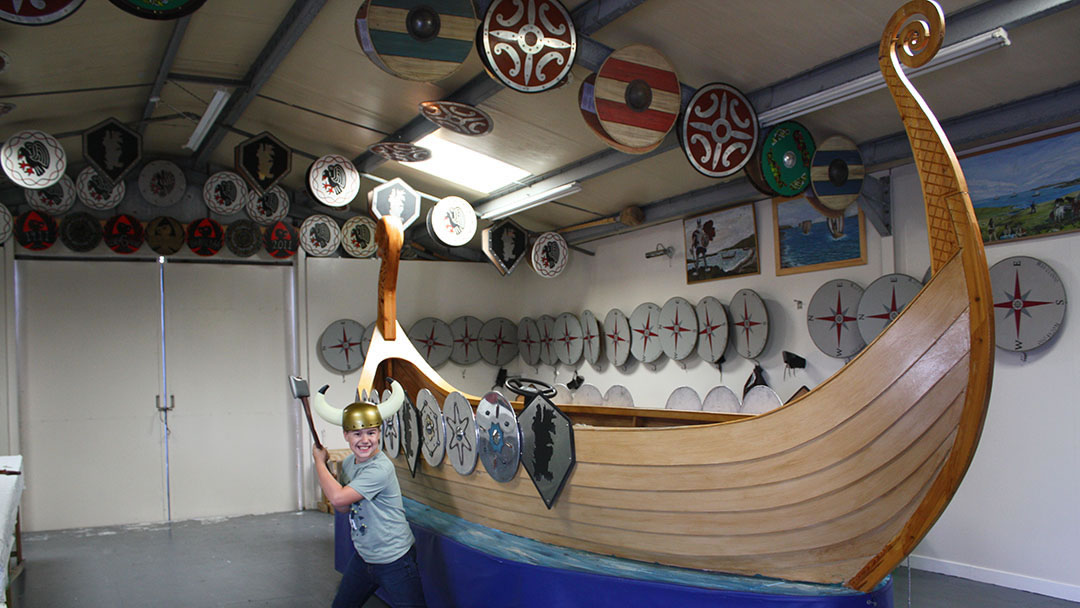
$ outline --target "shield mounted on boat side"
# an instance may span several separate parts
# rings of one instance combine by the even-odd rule
[[[402,436],[401,447],[406,457],[412,477],[415,477],[419,465],[422,443],[422,429],[420,412],[406,393],[404,403],[399,413],[402,420]]]
[[[511,481],[516,474],[520,458],[521,438],[520,429],[512,407],[505,397],[496,392],[488,392],[477,405],[476,422],[479,432],[479,457],[490,476],[496,481],[505,483]]]
[[[455,470],[460,474],[466,476],[472,473],[476,466],[478,455],[478,434],[474,416],[471,406],[462,393],[452,392],[447,397],[443,406],[443,414],[446,424],[446,456]]]
[[[560,493],[576,462],[576,456],[572,424],[569,418],[550,401],[541,395],[535,395],[519,416],[518,421],[522,436],[521,461],[548,509],[552,506]]]
[[[445,438],[446,434],[444,418],[436,397],[426,388],[419,391],[417,397],[417,402],[419,406],[423,439],[422,444],[422,455],[427,464],[433,467],[438,466],[443,461],[445,450]]]

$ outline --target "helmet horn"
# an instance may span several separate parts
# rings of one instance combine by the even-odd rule
[[[343,410],[331,406],[325,398],[325,394],[329,387],[329,384],[320,389],[311,397],[311,401],[317,414],[326,421],[337,426],[341,426],[343,418]]]
[[[403,404],[405,399],[405,392],[401,385],[396,380],[388,379],[391,384],[391,396],[383,402],[378,404],[379,413],[383,420],[387,420],[392,417],[399,411]]]

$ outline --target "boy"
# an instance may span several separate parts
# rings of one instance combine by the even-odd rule
[[[352,453],[342,461],[342,478],[347,482],[343,487],[327,469],[328,454],[326,449],[313,446],[316,475],[324,493],[337,511],[349,513],[351,536],[356,551],[347,565],[333,604],[333,608],[360,608],[378,588],[382,587],[394,608],[425,607],[425,602],[417,565],[414,538],[405,517],[399,485],[392,462],[379,449],[384,408],[397,397],[403,398],[403,389],[394,381],[394,396],[380,407],[372,403],[356,402],[340,411],[340,423],[335,415],[331,421],[342,425],[344,437]],[[322,397],[325,387],[315,399],[317,411],[322,415],[328,406]]]

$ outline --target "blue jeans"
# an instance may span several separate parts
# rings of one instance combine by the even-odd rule
[[[390,605],[394,608],[422,608],[426,606],[416,559],[416,549],[414,545],[405,555],[395,561],[385,564],[368,564],[359,555],[354,552],[347,565],[333,603],[333,608],[360,608],[378,588],[382,588]]]

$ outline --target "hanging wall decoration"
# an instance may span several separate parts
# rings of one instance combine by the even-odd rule
[[[489,74],[513,90],[528,93],[542,92],[560,85],[569,75],[577,52],[577,34],[570,14],[558,0],[493,0],[484,15],[482,26],[477,33],[477,47],[482,61]]]
[[[184,173],[175,163],[164,160],[156,160],[146,164],[140,172],[138,180],[139,190],[144,200],[157,207],[166,207],[178,203],[185,194],[187,183]]]
[[[850,205],[845,210],[834,215],[824,215],[805,195],[791,199],[773,199],[773,221],[776,256],[776,272],[777,276],[865,264],[867,260],[865,225],[863,214],[857,205]]]
[[[431,391],[425,388],[418,391],[417,398],[417,405],[420,416],[420,427],[422,436],[421,451],[425,462],[432,467],[438,467],[444,459],[446,444],[446,424],[439,403]]]
[[[248,216],[257,223],[264,226],[268,226],[285,218],[289,210],[290,202],[288,193],[279,186],[274,186],[263,194],[259,194],[255,189],[249,189],[245,203],[245,210]]]
[[[342,246],[350,256],[358,258],[369,258],[374,255],[377,247],[374,237],[375,231],[375,223],[371,218],[364,216],[354,216],[345,222],[341,230],[342,234]]]
[[[660,345],[664,354],[674,361],[682,361],[694,353],[698,331],[698,323],[694,306],[684,298],[676,296],[669,299],[660,310],[658,329]]]
[[[553,366],[557,364],[559,360],[555,347],[554,336],[555,322],[555,318],[549,315],[541,315],[537,320],[537,327],[539,331],[540,341],[540,361],[546,365]]]
[[[74,252],[81,253],[89,252],[98,246],[102,241],[102,227],[98,220],[86,212],[76,212],[68,215],[61,220],[59,228],[59,238],[63,245]]]
[[[53,245],[57,239],[58,229],[56,222],[49,214],[30,210],[15,218],[14,229],[15,239],[23,247],[32,251],[44,251]]]
[[[540,363],[541,351],[541,341],[540,330],[536,320],[529,317],[524,317],[518,322],[517,329],[518,351],[524,363],[529,366],[535,367]]]
[[[776,197],[780,195],[769,186],[764,177],[762,159],[764,155],[764,150],[760,139],[751,155],[751,159],[746,164],[743,169],[744,174],[750,184],[757,190],[768,197]]]
[[[582,329],[580,320],[571,313],[565,312],[556,317],[552,335],[553,349],[559,362],[569,366],[575,366],[582,356],[584,345],[582,339]]]
[[[5,173],[16,185],[30,189],[43,189],[58,183],[64,175],[67,165],[66,153],[57,140],[49,134],[35,130],[26,130],[10,136],[0,148],[0,162]]]
[[[510,274],[525,257],[528,251],[527,244],[528,234],[524,229],[511,219],[507,218],[493,224],[482,231],[482,249],[492,263],[503,276]]]
[[[623,145],[639,148],[651,145],[663,139],[675,124],[681,106],[681,86],[676,73],[666,58],[656,48],[635,44],[616,50],[605,59],[596,77],[595,100],[597,117],[607,134]]]
[[[488,364],[498,367],[504,367],[518,355],[517,326],[508,319],[499,317],[487,321],[482,327],[479,335],[480,339],[479,346],[481,356]]]
[[[374,187],[369,195],[371,212],[377,221],[385,215],[395,215],[401,222],[403,230],[407,229],[419,216],[420,212],[421,200],[419,193],[399,177]]]
[[[843,136],[836,135],[828,138],[817,147],[811,162],[811,186],[816,199],[828,209],[841,211],[855,202],[859,195],[865,176],[865,172],[861,154],[853,141]]]
[[[0,245],[5,244],[12,235],[14,224],[14,219],[9,209],[4,204],[0,203]]]
[[[159,216],[154,218],[146,225],[145,234],[146,242],[153,251],[160,255],[171,255],[180,251],[187,240],[185,228],[177,219],[167,216]]]
[[[653,363],[663,352],[659,338],[659,329],[660,307],[653,303],[647,302],[639,305],[631,314],[629,323],[631,332],[630,351],[632,356],[643,363]]]
[[[865,291],[860,286],[849,280],[837,279],[826,282],[816,291],[807,306],[807,323],[810,336],[817,347],[828,356],[840,358],[852,357],[866,345],[857,325],[857,312],[860,299]]]
[[[399,413],[401,417],[402,441],[402,448],[411,474],[414,478],[418,469],[423,445],[423,437],[421,426],[420,412],[406,393],[403,405]],[[383,401],[387,400],[389,396],[384,390]]]
[[[504,483],[511,481],[515,477],[520,459],[521,441],[521,433],[513,408],[504,396],[496,392],[489,392],[482,397],[476,408],[476,423],[479,434],[479,458],[488,474],[497,482]]]
[[[603,343],[603,335],[597,319],[594,313],[589,310],[584,310],[581,317],[583,357],[591,365],[597,365],[599,360]]]
[[[473,410],[468,400],[459,392],[454,391],[447,395],[443,405],[443,413],[446,424],[446,457],[457,472],[463,476],[471,474],[474,470],[477,462],[479,437]]]
[[[368,147],[368,152],[384,158],[386,160],[407,163],[414,162],[421,162],[430,159],[432,154],[430,149],[408,142],[379,142]]]
[[[365,352],[362,348],[362,339],[365,329],[363,325],[351,319],[339,319],[329,324],[322,333],[319,339],[319,355],[324,364],[334,371],[346,374],[359,369],[363,364]]]
[[[479,347],[480,339],[480,332],[484,322],[473,316],[462,316],[452,321],[450,325],[453,341],[450,358],[455,363],[462,365],[470,365],[480,360],[481,356]]]
[[[267,193],[291,171],[292,150],[270,133],[265,131],[240,143],[234,148],[235,166],[236,170],[258,194]]]
[[[323,257],[333,254],[337,249],[341,241],[341,233],[336,221],[326,215],[316,214],[305,219],[300,228],[299,234],[300,244],[308,255]]]
[[[631,337],[631,331],[628,318],[620,309],[612,309],[607,314],[603,323],[604,337],[604,349],[610,362],[617,367],[624,365],[630,355]]]
[[[719,300],[711,296],[704,296],[695,307],[697,322],[697,355],[703,360],[714,364],[723,357],[729,338],[729,328],[727,310]]]
[[[245,258],[255,254],[262,248],[262,234],[257,224],[249,219],[239,219],[228,225],[225,230],[225,244],[229,251],[238,257]]]
[[[171,20],[189,15],[197,10],[204,4],[206,0],[110,0],[112,4],[129,13],[142,18],[157,20]]]
[[[746,359],[754,359],[759,356],[766,346],[769,332],[769,323],[767,310],[764,301],[755,291],[748,289],[740,289],[733,297],[728,308],[732,318],[732,328],[737,352]]]
[[[120,204],[126,194],[126,184],[121,180],[113,186],[92,167],[88,166],[79,173],[75,182],[75,189],[79,199],[86,207],[96,210],[106,210],[114,208]]]
[[[718,178],[730,176],[742,169],[752,158],[760,133],[757,114],[747,98],[735,87],[721,83],[712,83],[699,88],[690,101],[679,123],[679,136],[683,150],[694,169],[705,175]]]
[[[135,252],[143,245],[145,234],[142,224],[133,216],[126,214],[117,214],[108,219],[105,223],[103,229],[103,238],[106,245],[115,253],[127,255]]]
[[[537,394],[530,398],[526,397],[527,404],[518,417],[518,425],[521,430],[521,462],[548,509],[552,507],[574,467],[576,460],[573,425],[568,416],[543,395]]]
[[[875,280],[867,287],[858,303],[857,325],[862,339],[867,343],[871,342],[900,313],[922,288],[922,284],[916,279],[904,274],[896,273],[883,276]]]
[[[91,127],[84,132],[82,138],[83,154],[85,159],[106,182],[114,186],[121,184],[125,176],[142,161],[142,136],[136,131],[131,129],[113,117]]]
[[[1048,342],[1061,328],[1067,303],[1065,288],[1059,275],[1045,262],[1028,256],[1014,256],[997,262],[990,269],[995,315],[995,344],[1004,350],[1024,352],[1034,349]]]
[[[276,221],[273,225],[269,226],[263,236],[265,248],[270,255],[278,259],[286,259],[292,257],[296,252],[298,248],[298,239],[296,231],[293,227],[282,221]]]
[[[662,139],[648,145],[637,147],[625,145],[612,138],[605,130],[596,113],[596,74],[590,74],[583,80],[579,89],[578,102],[580,112],[586,124],[598,138],[610,147],[628,154],[642,154],[654,150],[662,143]]]
[[[23,25],[44,25],[56,22],[72,14],[83,4],[85,0],[11,0],[13,1],[0,3],[0,20]]]
[[[419,320],[411,326],[407,333],[410,340],[431,367],[439,367],[450,358],[454,343],[453,335],[449,325],[437,318],[429,317]]]
[[[24,197],[30,208],[40,212],[47,213],[55,217],[64,213],[71,209],[76,199],[76,188],[74,182],[65,174],[56,184],[42,189],[24,189]]]
[[[810,170],[815,149],[813,137],[805,127],[796,121],[786,121],[772,127],[764,138],[760,157],[762,172],[768,187],[784,197],[796,196],[808,188],[811,180]]]
[[[530,259],[530,265],[542,278],[554,278],[558,276],[565,270],[568,259],[569,248],[564,238],[556,232],[547,232],[540,235],[533,244]]]
[[[450,247],[459,247],[468,244],[475,234],[477,226],[477,218],[475,212],[470,204],[462,198],[454,196],[449,196],[438,201],[429,211],[427,217],[427,226],[429,234],[438,241]]]
[[[359,191],[360,185],[360,175],[355,166],[349,159],[339,155],[326,155],[316,160],[309,169],[307,184],[310,192],[317,202],[333,207],[341,207],[346,206],[354,200]]]
[[[224,245],[224,230],[218,222],[210,218],[201,218],[190,223],[187,232],[187,243],[189,248],[198,255],[206,257],[216,255]]]
[[[241,176],[231,171],[219,171],[210,176],[203,185],[203,201],[210,210],[221,215],[234,215],[244,208],[248,195],[248,186]]]
[[[458,69],[468,56],[477,27],[477,20],[473,5],[469,0],[365,0],[360,7],[354,20],[356,37],[364,53],[380,69],[399,78],[416,81],[437,81],[449,76]]]
[[[687,283],[690,284],[717,279],[756,274],[760,273],[760,265],[756,224],[756,213],[752,202],[711,212],[685,219],[683,223],[685,242]]]
[[[462,135],[473,136],[479,136],[489,134],[493,129],[493,120],[490,115],[474,106],[463,103],[442,100],[420,102],[419,107],[421,115],[440,127]]]

